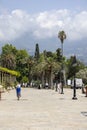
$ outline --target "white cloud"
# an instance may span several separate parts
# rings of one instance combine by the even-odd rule
[[[4,41],[9,40],[11,40],[19,37],[29,29],[28,21],[29,23],[31,19],[29,18],[30,16],[26,13],[20,10],[15,10],[10,14],[0,15],[0,40]]]
[[[66,10],[55,10],[47,12],[47,11],[36,14],[31,15],[24,11],[17,9],[18,10],[14,10],[9,14],[1,14],[0,17],[0,41],[4,41],[9,40],[9,41],[20,37],[26,32],[28,33],[29,32],[33,36],[40,39],[44,38],[57,37],[58,31],[62,30],[62,29],[66,32],[68,41],[69,40],[78,40],[83,39],[87,37],[87,12],[85,11],[79,13],[75,13],[71,12],[70,11],[65,9]]]

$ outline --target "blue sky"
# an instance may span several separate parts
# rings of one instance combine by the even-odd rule
[[[18,8],[19,9],[26,10],[30,13],[33,13],[51,10],[56,9],[54,10],[61,9],[65,9],[63,8],[72,10],[76,9],[74,10],[82,10],[87,9],[87,0],[0,0],[1,1],[0,3],[2,7],[7,9],[8,10],[13,10]]]
[[[59,47],[60,47],[60,42],[57,37],[58,33],[60,30],[64,30],[67,34],[67,38],[64,45],[66,55],[71,55],[74,53],[75,49],[71,51],[72,48],[77,48],[77,50],[81,50],[81,49],[85,50],[79,45],[83,42],[86,46],[87,36],[87,0],[0,0],[0,46],[2,46],[6,43],[10,43],[21,49],[24,48],[30,51],[34,51],[35,45],[36,43],[40,43],[39,44],[41,51],[46,50],[44,49],[54,51]]]

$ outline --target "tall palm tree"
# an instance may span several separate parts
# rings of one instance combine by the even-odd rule
[[[36,75],[37,79],[40,79],[42,83],[43,88],[45,84],[44,75],[45,77],[45,69],[47,64],[44,57],[44,54],[41,54],[39,60],[39,62],[34,64],[33,69],[33,75]]]
[[[46,82],[50,83],[49,84],[49,88],[53,88],[53,80],[55,71],[58,70],[56,71],[60,70],[60,64],[53,59],[53,57],[44,57],[44,54],[41,54],[40,57],[39,62],[34,66],[33,71],[35,75],[36,73],[37,78],[41,80],[42,84],[43,88],[44,87]]]
[[[66,35],[64,31],[59,31],[58,36],[59,40],[60,38],[61,43],[62,55],[62,59],[63,57],[63,45],[65,38],[66,40]]]
[[[51,57],[47,58],[47,60],[46,71],[48,72],[48,76],[47,74],[49,81],[49,88],[53,88],[53,81],[54,75],[56,71],[57,69],[57,71],[60,70],[60,65],[57,61],[56,63],[55,60]]]
[[[63,68],[64,70],[63,65],[63,45],[65,38],[66,40],[66,35],[64,31],[62,30],[63,31],[59,31],[58,35],[58,39],[59,38],[61,42],[61,46],[62,56],[62,70],[63,78],[66,77],[64,75]],[[63,94],[63,79],[62,80],[62,89],[61,94]]]
[[[29,83],[31,83],[32,77],[32,70],[35,63],[34,64],[34,60],[32,56],[31,56],[27,58],[27,62],[28,70],[28,77]]]

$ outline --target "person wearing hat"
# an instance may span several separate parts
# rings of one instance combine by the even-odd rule
[[[19,100],[21,96],[21,85],[19,84],[17,84],[16,89],[17,99]]]

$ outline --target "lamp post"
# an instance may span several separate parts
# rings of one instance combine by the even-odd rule
[[[75,74],[74,76],[74,81],[73,94],[73,98],[71,99],[76,100],[77,100],[76,93],[76,83]]]
[[[77,67],[76,55],[75,57],[74,55],[72,64],[74,71],[74,80],[73,93],[73,98],[71,99],[76,100],[77,100],[76,93],[76,78],[75,80],[76,74],[76,65]]]

